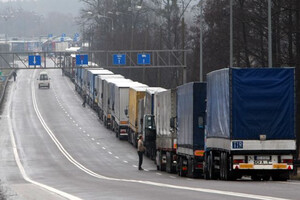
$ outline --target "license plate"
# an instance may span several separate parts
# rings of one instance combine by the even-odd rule
[[[271,160],[271,156],[255,156],[255,160]]]
[[[271,160],[271,156],[255,156],[254,159],[254,164],[259,165],[268,165],[272,163]]]

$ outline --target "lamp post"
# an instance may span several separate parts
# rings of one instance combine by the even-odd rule
[[[268,67],[271,68],[272,68],[273,63],[272,65],[272,25],[271,16],[272,18],[271,13],[271,2],[272,4],[271,0],[268,0]]]
[[[131,18],[132,16],[131,23],[132,21],[131,27],[132,31],[131,29],[131,51],[133,48],[133,39],[134,25],[133,20],[134,22],[134,13],[132,12],[137,11],[143,8],[141,7],[143,6],[137,6],[133,7],[131,4],[131,7],[128,8],[128,11],[131,12]]]
[[[203,82],[203,0],[200,3],[200,50],[199,48],[200,56],[200,82]]]
[[[233,67],[233,0],[230,0],[230,63],[229,67]]]

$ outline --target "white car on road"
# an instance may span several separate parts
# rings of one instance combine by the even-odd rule
[[[49,90],[50,86],[50,79],[47,72],[44,71],[39,74],[39,78],[37,79],[38,81],[38,86],[39,88],[43,87],[47,87]]]

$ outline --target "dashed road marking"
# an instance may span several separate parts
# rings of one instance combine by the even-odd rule
[[[108,153],[112,155],[112,152],[108,152]]]
[[[133,167],[138,168],[138,166],[134,165],[132,165]]]
[[[124,160],[124,161],[122,162],[127,163],[129,162]]]
[[[107,148],[103,147],[101,148],[105,150]]]

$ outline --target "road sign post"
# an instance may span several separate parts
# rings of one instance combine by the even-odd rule
[[[41,63],[41,56],[39,55],[29,55],[28,58],[28,62],[29,66],[35,66],[39,65],[40,67]]]
[[[146,54],[144,53],[142,54],[138,54],[137,57],[137,64],[140,65],[150,65],[151,63],[150,54]]]
[[[126,55],[124,54],[113,54],[113,65],[126,65]]]
[[[76,64],[77,66],[88,65],[88,55],[76,55]]]

